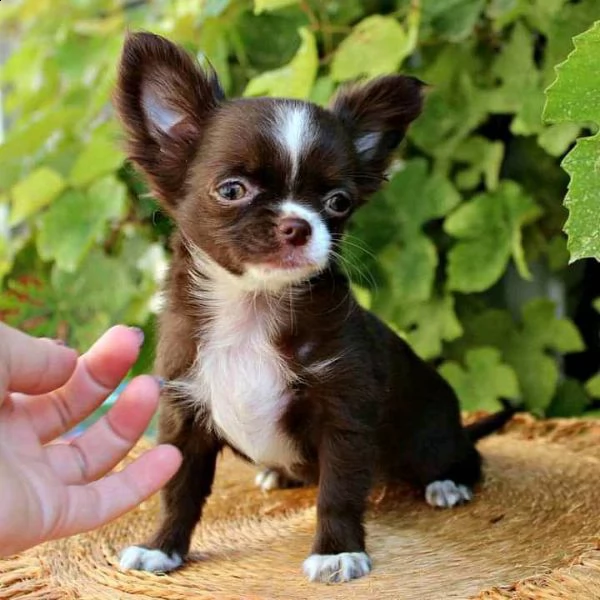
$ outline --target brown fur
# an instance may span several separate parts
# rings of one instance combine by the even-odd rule
[[[210,327],[208,307],[193,296],[194,280],[189,245],[199,247],[230,273],[241,275],[247,265],[273,260],[282,252],[277,207],[282,198],[292,197],[322,215],[337,248],[349,215],[332,216],[324,211],[323,199],[332,189],[343,188],[357,209],[382,181],[392,153],[422,106],[421,83],[400,75],[381,78],[366,85],[342,90],[328,110],[304,104],[319,131],[293,182],[289,182],[290,160],[266,133],[278,106],[300,106],[297,101],[266,99],[224,100],[214,74],[202,72],[184,52],[163,39],[149,34],[135,34],[126,41],[115,103],[127,131],[130,157],[148,177],[153,189],[175,220],[174,255],[166,288],[167,304],[161,319],[157,369],[168,382],[182,377],[191,369],[202,341],[194,336]],[[410,480],[423,487],[434,481],[448,479],[469,486],[480,478],[480,458],[468,433],[461,427],[458,403],[449,385],[376,317],[361,308],[352,297],[348,280],[334,258],[322,272],[279,293],[259,292],[254,297],[256,310],[277,312],[278,327],[273,340],[291,370],[299,376],[289,387],[289,400],[279,424],[300,450],[299,465],[266,465],[282,469],[288,478],[319,483],[317,534],[313,544],[312,554],[326,555],[365,551],[364,515],[366,499],[375,478]],[[148,545],[169,554],[187,555],[191,536],[213,482],[217,453],[227,442],[210,423],[210,413],[202,414],[201,399],[184,398],[167,390],[164,394],[159,441],[175,444],[184,453],[183,467],[163,492],[164,516],[160,529]],[[156,127],[144,111],[142,96],[148,90],[165,105],[177,112],[179,120],[167,133]],[[242,205],[220,201],[215,191],[220,181],[242,176],[252,189],[252,200]],[[336,356],[336,363],[324,373],[312,373],[311,365]],[[490,430],[504,423],[512,411],[508,410],[491,423]],[[361,136],[373,134],[371,145],[360,146]]]

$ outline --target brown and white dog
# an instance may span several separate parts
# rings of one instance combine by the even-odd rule
[[[384,324],[357,304],[339,262],[340,241],[348,218],[381,184],[391,155],[422,108],[422,84],[414,78],[394,74],[341,91],[328,109],[296,100],[268,98],[225,100],[215,72],[200,68],[187,53],[162,37],[140,32],[126,38],[115,102],[127,134],[129,158],[140,168],[177,227],[172,239],[173,257],[165,292],[166,305],[161,317],[156,369],[167,382],[162,395],[159,441],[176,445],[184,455],[181,469],[163,491],[163,518],[157,534],[147,543],[124,550],[121,567],[164,572],[180,567],[188,553],[191,535],[211,491],[217,455],[226,446],[263,468],[256,481],[263,489],[318,482],[317,534],[303,569],[310,580],[345,581],[365,575],[372,567],[365,549],[364,515],[366,500],[374,479],[411,481],[423,488],[428,504],[445,508],[470,500],[481,469],[474,441],[504,424],[513,412],[510,407],[468,429],[461,426],[458,402],[449,385]]]

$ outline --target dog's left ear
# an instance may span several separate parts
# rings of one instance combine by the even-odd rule
[[[402,75],[391,75],[375,79],[366,84],[343,87],[334,98],[330,109],[340,120],[349,132],[358,156],[361,168],[358,177],[358,183],[363,193],[368,194],[376,190],[380,184],[393,152],[404,137],[409,125],[422,111],[424,84],[416,78]]]

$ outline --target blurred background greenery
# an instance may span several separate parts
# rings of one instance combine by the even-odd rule
[[[0,317],[36,335],[59,337],[82,351],[109,325],[122,321],[145,329],[148,342],[135,371],[151,370],[157,291],[168,260],[169,223],[132,169],[125,164],[110,100],[120,50],[126,30],[147,29],[167,36],[214,65],[228,94],[292,96],[325,104],[341,82],[400,70],[418,76],[430,85],[424,114],[413,127],[392,170],[389,183],[354,220],[345,250],[360,298],[410,341],[421,356],[434,362],[457,391],[465,409],[494,409],[500,396],[523,398],[528,409],[539,415],[597,415],[600,402],[600,267],[594,258],[570,264],[563,227],[567,215],[562,203],[569,180],[559,163],[579,135],[593,133],[596,127],[583,120],[543,124],[544,89],[555,79],[554,67],[572,51],[572,37],[588,29],[600,16],[599,0],[3,0],[0,7],[1,119],[0,138]]]

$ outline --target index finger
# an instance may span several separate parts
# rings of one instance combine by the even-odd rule
[[[77,358],[77,353],[73,350],[55,343],[47,339],[35,338],[19,331],[0,322],[0,405],[7,392],[20,392],[30,394],[38,394],[50,391],[64,385],[73,372]]]

